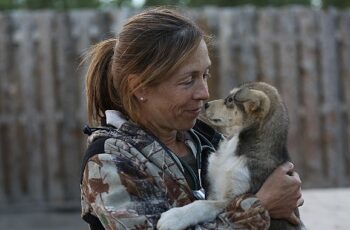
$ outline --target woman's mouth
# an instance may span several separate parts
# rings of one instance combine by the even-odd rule
[[[200,115],[201,111],[201,106],[200,108],[196,108],[194,109],[188,110],[189,113],[196,117],[198,117]]]

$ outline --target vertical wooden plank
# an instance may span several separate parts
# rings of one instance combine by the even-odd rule
[[[295,162],[297,169],[300,174],[303,174],[302,162],[303,162],[302,154],[299,147],[303,140],[300,136],[300,132],[298,111],[300,110],[298,86],[297,58],[296,33],[296,19],[292,8],[281,8],[277,14],[276,23],[279,50],[278,54],[275,58],[279,59],[279,72],[277,77],[275,80],[275,86],[280,82],[281,95],[288,109],[289,119],[289,123],[288,148],[292,161]]]
[[[305,172],[303,176],[308,183],[303,183],[309,187],[312,183],[320,185],[324,185],[323,162],[323,152],[321,148],[321,131],[320,114],[319,85],[319,72],[317,63],[319,58],[318,53],[318,28],[319,26],[316,20],[316,12],[313,10],[301,8],[296,13],[300,30],[299,41],[300,39],[300,62],[301,74],[300,78],[302,95],[303,96],[302,101],[304,113],[304,122],[299,133],[303,133],[304,140],[303,142],[304,150],[300,153],[304,155]]]
[[[246,71],[242,68],[244,63],[242,63],[242,46],[244,37],[240,32],[240,28],[241,28],[240,24],[242,23],[240,19],[242,16],[241,9],[239,8],[228,8],[231,12],[231,19],[230,23],[231,29],[230,47],[231,47],[229,51],[231,53],[231,57],[230,64],[232,67],[233,73],[232,71],[231,76],[236,84],[235,85],[231,85],[230,90],[234,87],[241,84],[243,80],[242,78],[243,72],[245,72]],[[228,92],[226,92],[225,96],[227,96]]]
[[[61,36],[58,42],[59,80],[61,86],[59,92],[61,100],[61,108],[64,121],[61,127],[62,137],[63,168],[64,166],[64,187],[66,199],[71,200],[78,201],[77,192],[79,193],[79,186],[74,186],[79,181],[79,177],[81,158],[86,146],[82,138],[82,126],[87,120],[85,93],[85,82],[84,77],[86,70],[86,65],[77,69],[79,58],[87,48],[91,45],[91,37],[99,34],[98,23],[98,11],[72,11],[65,15],[58,23],[58,33]],[[69,27],[65,26],[69,23]]]
[[[73,35],[77,40],[76,47],[76,51],[77,55],[82,55],[91,45],[91,32],[98,33],[98,28],[97,21],[98,15],[96,11],[88,10],[82,11],[72,11],[70,15],[71,19],[72,27],[73,31]],[[79,88],[79,103],[77,108],[79,116],[79,121],[87,121],[87,115],[85,95],[85,86],[84,75],[86,72],[86,67],[88,66],[84,66],[79,69],[79,82],[78,80]]]
[[[67,114],[72,111],[67,109],[72,104],[76,106],[77,96],[71,96],[76,90],[76,79],[79,77],[74,73],[73,67],[75,60],[71,57],[75,55],[74,50],[75,42],[72,38],[70,32],[71,22],[69,19],[68,12],[61,12],[57,14],[56,20],[57,26],[56,37],[57,73],[57,77],[56,81],[59,86],[58,91],[58,96],[57,100],[59,111],[59,115],[57,123],[58,125],[59,149],[60,159],[59,161],[62,179],[62,184],[64,193],[63,195],[66,200],[67,196],[67,192],[68,188],[73,186],[73,184],[69,185],[67,179],[70,175],[66,172],[66,168],[70,167],[74,167],[73,165],[65,166],[64,158],[68,157],[68,155],[74,156],[75,152],[73,152],[76,147],[70,150],[66,140],[74,142],[71,132],[67,128],[67,126],[71,126],[76,120],[76,111],[69,115]]]
[[[255,81],[257,78],[257,62],[255,49],[256,41],[256,31],[255,27],[256,19],[256,8],[249,6],[239,8],[239,16],[237,19],[238,22],[237,27],[240,44],[240,50],[239,63],[240,63],[239,70],[239,82]]]
[[[238,83],[235,75],[236,71],[234,67],[233,58],[235,54],[233,52],[233,46],[237,44],[233,44],[233,19],[237,12],[233,9],[222,9],[219,18],[219,26],[220,24],[219,33],[219,43],[218,41],[219,46],[220,72],[220,78],[218,82],[220,92],[218,92],[220,97],[225,97],[230,91]]]
[[[79,141],[76,139],[75,132],[77,117],[79,114],[76,108],[78,108],[78,93],[80,93],[80,88],[78,88],[78,81],[80,78],[74,69],[77,63],[77,57],[75,50],[76,41],[72,36],[70,30],[72,26],[72,23],[69,16],[69,12],[60,12],[57,17],[57,81],[60,86],[58,91],[59,95],[59,101],[61,118],[59,122],[60,152],[62,169],[64,196],[66,200],[75,190],[77,193],[77,186],[74,186],[73,178],[77,182],[78,181],[77,175],[72,175],[71,168],[78,168],[78,162],[74,159],[78,154]]]
[[[344,155],[346,167],[346,172],[347,182],[346,186],[350,186],[350,63],[350,11],[343,11],[341,17],[340,23],[341,25],[340,30],[341,40],[343,45],[341,49],[340,48],[341,54],[342,62],[341,69],[342,67],[341,76],[341,80],[342,84],[341,85],[344,93],[343,106],[342,106],[346,120],[345,125],[344,123],[345,129],[344,137],[343,139],[345,144],[344,147]]]
[[[26,156],[20,160],[27,159],[27,168],[25,168],[25,173],[27,180],[27,184],[28,194],[32,200],[39,201],[43,198],[42,170],[40,132],[39,122],[36,93],[37,92],[36,77],[33,72],[35,63],[34,62],[36,53],[34,47],[33,31],[34,27],[33,20],[33,16],[30,12],[22,11],[18,13],[18,22],[21,32],[18,40],[19,50],[18,57],[22,64],[16,67],[19,68],[19,75],[21,82],[22,105],[24,110],[24,128],[23,132],[25,135],[25,145],[26,147],[25,152]]]
[[[321,64],[322,90],[324,94],[324,103],[323,107],[324,119],[324,133],[323,140],[325,146],[328,164],[328,177],[333,186],[339,186],[344,185],[346,180],[345,175],[345,168],[343,156],[343,151],[341,141],[342,126],[341,121],[340,112],[339,90],[340,92],[339,83],[339,70],[337,64],[339,60],[336,49],[336,39],[335,35],[337,26],[336,25],[337,12],[334,8],[321,13]]]
[[[7,18],[4,13],[0,13],[0,129],[3,130],[5,121],[5,112],[4,108],[5,98],[5,87],[6,83],[5,81],[7,73],[7,56],[6,58],[7,52]],[[5,144],[3,141],[5,138],[6,132],[0,132],[0,160],[1,158],[0,167],[0,203],[2,206],[6,202],[5,179],[5,170],[6,166],[5,153],[4,149]]]
[[[9,150],[7,162],[8,163],[7,167],[11,173],[8,174],[9,188],[9,202],[20,202],[26,199],[25,195],[23,193],[23,177],[21,177],[21,172],[23,167],[27,162],[23,160],[26,153],[23,141],[23,117],[25,116],[19,100],[21,96],[20,82],[21,82],[19,75],[18,61],[14,60],[20,60],[19,48],[19,43],[23,36],[22,29],[20,26],[19,12],[12,12],[9,16],[9,26],[12,31],[11,43],[9,43],[9,48],[13,51],[7,53],[7,57],[9,60],[9,74],[4,76],[8,84],[7,87],[9,90],[9,97],[4,105],[9,117],[13,118],[13,122],[11,122],[7,125],[8,135],[8,150]]]
[[[43,119],[44,126],[43,130],[45,138],[45,151],[44,151],[47,168],[46,182],[47,184],[47,197],[51,203],[56,203],[64,201],[64,194],[62,180],[62,175],[60,175],[60,166],[59,162],[60,154],[58,144],[57,117],[56,114],[56,106],[55,83],[53,65],[53,38],[56,34],[53,29],[54,27],[53,19],[57,15],[52,11],[44,11],[35,14],[35,22],[38,28],[38,41],[39,45],[38,49],[39,53],[39,61],[41,64],[40,78],[42,87],[40,96],[45,99],[42,101]]]
[[[257,19],[258,47],[259,60],[260,64],[259,80],[275,85],[276,77],[276,69],[275,62],[276,64],[275,49],[275,40],[276,32],[275,33],[276,14],[277,10],[274,8],[264,8],[259,10]]]

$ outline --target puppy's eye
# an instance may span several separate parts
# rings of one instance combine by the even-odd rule
[[[233,96],[230,96],[226,98],[224,102],[224,104],[228,107],[233,108],[235,105]]]
[[[225,99],[225,104],[232,104],[234,99],[232,98],[234,97],[230,96]]]

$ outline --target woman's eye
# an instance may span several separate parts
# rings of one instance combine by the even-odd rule
[[[210,73],[205,73],[204,75],[203,73],[203,78],[207,80],[208,79],[211,77]]]
[[[192,84],[194,82],[194,78],[193,77],[189,77],[188,79],[183,82],[183,84],[188,85]]]

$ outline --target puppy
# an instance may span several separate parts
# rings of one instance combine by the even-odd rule
[[[162,214],[157,226],[159,230],[170,229],[183,229],[190,226],[213,219],[224,210],[230,200],[243,193],[255,193],[259,190],[263,183],[276,167],[289,160],[287,148],[288,116],[286,108],[276,88],[263,82],[250,82],[233,89],[225,99],[212,101],[206,104],[204,114],[205,120],[225,135],[226,139],[220,143],[218,150],[209,157],[208,176],[210,187],[208,200],[199,200],[180,208],[173,208]],[[295,226],[284,220],[271,220],[270,230],[290,230],[305,229],[303,225]],[[299,210],[295,209],[296,215],[299,216]]]

